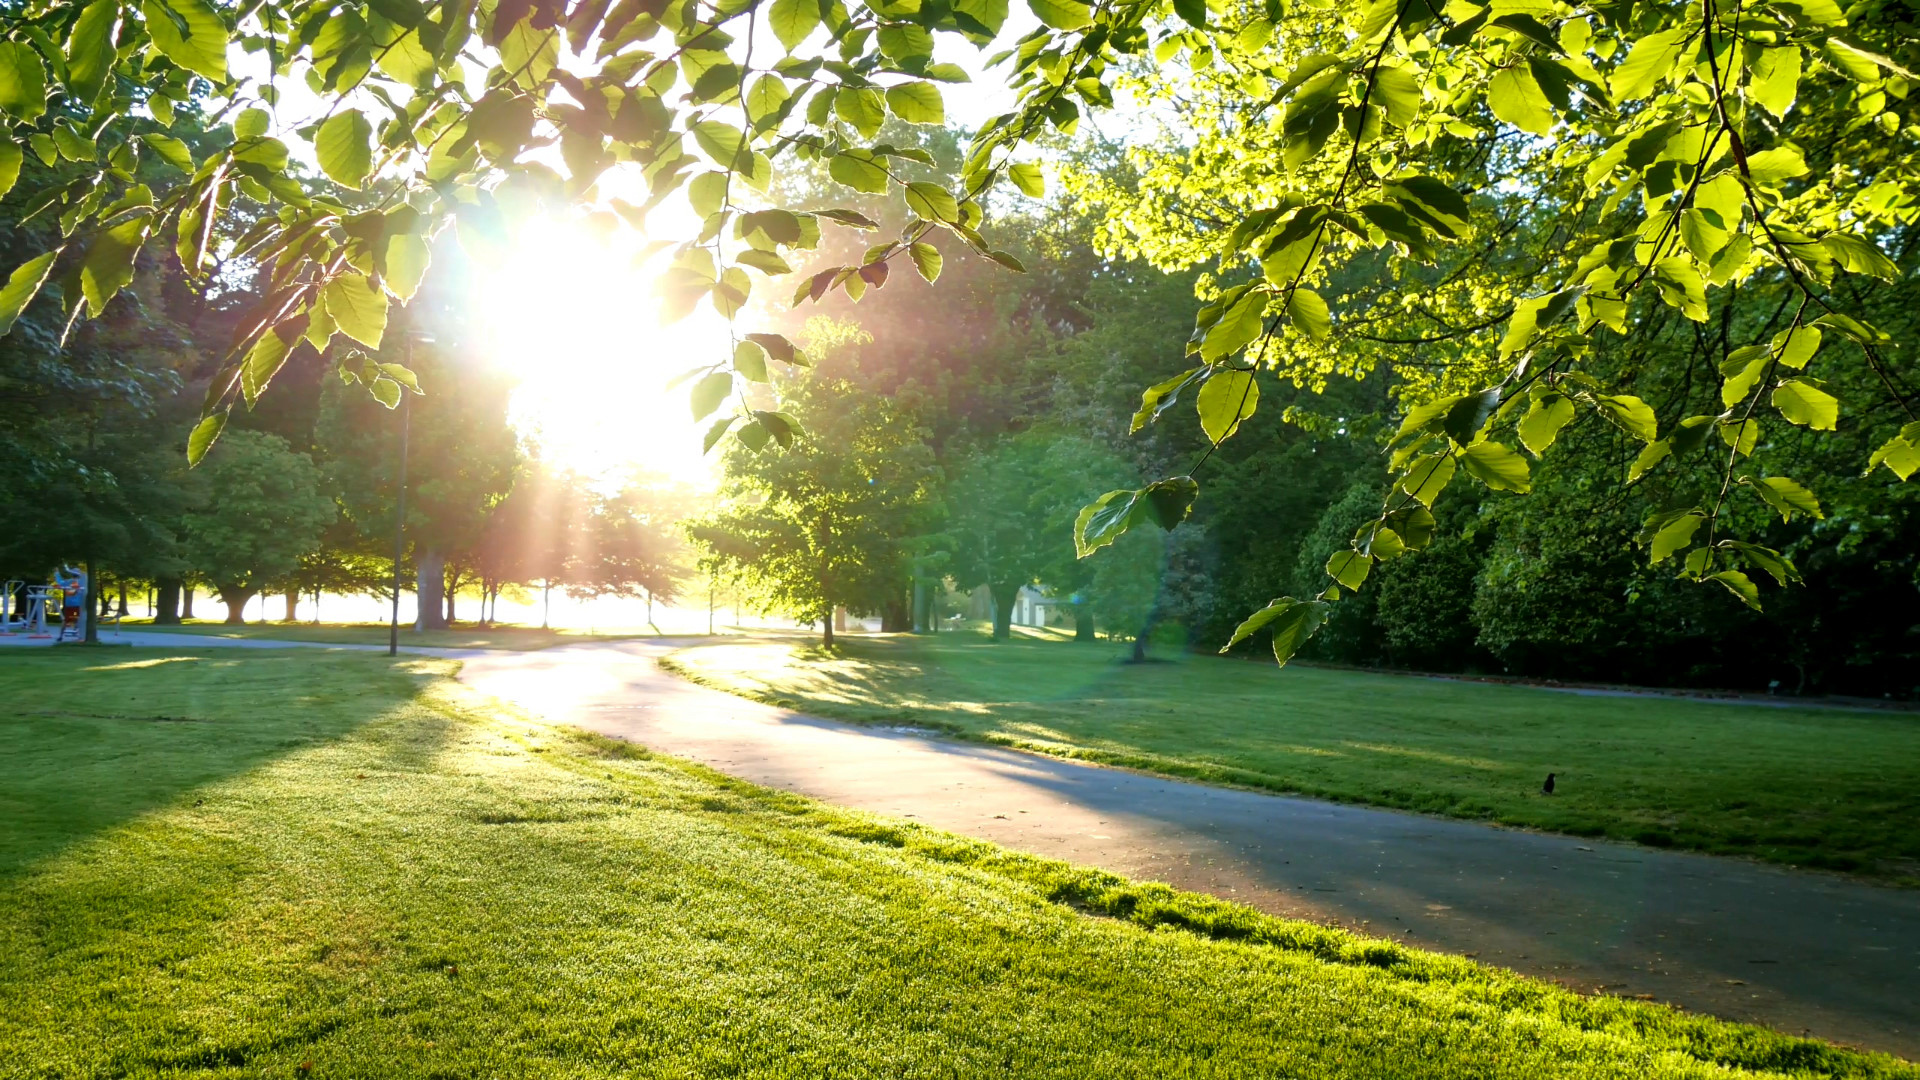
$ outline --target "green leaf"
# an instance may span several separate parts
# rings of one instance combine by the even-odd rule
[[[1785,380],[1773,391],[1771,402],[1789,422],[1817,430],[1834,430],[1837,422],[1839,401],[1812,380],[1803,378]]]
[[[1821,243],[1840,265],[1851,272],[1866,274],[1891,281],[1899,276],[1898,266],[1874,244],[1869,241],[1848,234],[1834,233],[1822,238]]]
[[[1440,427],[1453,441],[1464,446],[1473,443],[1499,406],[1502,394],[1497,386],[1476,393],[1457,397],[1440,418]]]
[[[1722,439],[1741,456],[1750,456],[1757,444],[1761,429],[1760,421],[1756,418],[1747,418],[1743,420],[1721,422],[1715,425]]]
[[[365,276],[355,273],[345,273],[327,282],[322,291],[328,313],[338,330],[369,348],[378,348],[383,337],[388,317],[389,301],[384,291]]]
[[[1495,490],[1505,490],[1523,493],[1530,490],[1530,470],[1525,457],[1502,444],[1490,442],[1482,442],[1466,448],[1460,452],[1460,463],[1467,472]]]
[[[719,371],[708,374],[695,384],[690,394],[692,417],[695,421],[701,420],[715,411],[733,391],[733,377],[730,372]]]
[[[1884,443],[1871,454],[1867,468],[1867,473],[1883,465],[1903,481],[1909,480],[1920,468],[1920,423],[1912,423],[1903,428],[1902,432]]]
[[[1197,367],[1151,387],[1143,392],[1140,406],[1131,419],[1130,433],[1136,433],[1149,423],[1157,420],[1159,416],[1175,403],[1181,390],[1201,376],[1208,369]]]
[[[1817,520],[1824,519],[1824,514],[1817,498],[1810,490],[1793,480],[1783,477],[1758,478],[1743,475],[1739,483],[1752,487],[1756,493],[1779,513],[1784,521],[1791,522],[1796,514],[1805,514]]]
[[[1652,532],[1650,562],[1657,565],[1678,552],[1692,546],[1694,534],[1706,520],[1706,516],[1695,510],[1688,510],[1668,517]]]
[[[788,262],[775,252],[751,248],[740,251],[736,258],[737,263],[752,267],[770,276],[782,276],[792,272],[792,268]]]
[[[374,378],[368,385],[369,394],[384,407],[390,410],[399,407],[403,394],[403,387],[396,381],[383,375]]]
[[[1795,101],[1802,68],[1801,52],[1797,43],[1764,49],[1753,68],[1747,87],[1747,92],[1751,99],[1778,118],[1782,118]]]
[[[0,139],[0,197],[4,197],[15,185],[24,162],[24,153],[18,144],[8,140]]]
[[[1518,425],[1518,434],[1522,443],[1538,457],[1556,440],[1558,432],[1575,418],[1576,411],[1572,400],[1564,394],[1549,391],[1534,395],[1527,412]]]
[[[1330,313],[1326,302],[1316,291],[1303,287],[1296,287],[1288,301],[1288,313],[1291,324],[1315,343],[1323,343],[1330,337],[1331,331]]]
[[[1668,440],[1662,439],[1648,443],[1631,463],[1628,474],[1628,483],[1637,482],[1642,476],[1672,454],[1673,447]]]
[[[1531,70],[1526,67],[1510,67],[1496,72],[1489,84],[1487,93],[1489,105],[1496,117],[1528,133],[1545,135],[1552,131],[1555,119],[1551,104]]]
[[[1079,30],[1092,24],[1092,18],[1089,5],[1078,0],[1029,0],[1029,6],[1041,23],[1056,30],[1068,31]]]
[[[801,367],[811,367],[810,361],[804,352],[797,348],[785,337],[779,334],[762,332],[746,334],[746,339],[760,346],[772,358],[786,364]]]
[[[226,423],[228,413],[224,410],[205,417],[198,422],[189,435],[187,450],[189,466],[197,466],[218,438]]]
[[[1076,517],[1074,534],[1077,556],[1084,559],[1099,549],[1112,543],[1128,530],[1144,512],[1140,499],[1141,492],[1130,489],[1119,489],[1107,493],[1082,509]]]
[[[1325,572],[1341,585],[1352,591],[1358,592],[1369,575],[1373,558],[1356,550],[1349,549],[1335,553],[1325,564]]]
[[[1377,69],[1374,78],[1374,99],[1384,106],[1388,123],[1404,127],[1417,116],[1424,99],[1419,82],[1408,69],[1397,66],[1383,65]]]
[[[387,242],[384,283],[387,289],[404,302],[410,301],[416,293],[430,264],[431,255],[430,246],[424,237],[413,233],[399,233],[390,237]]]
[[[4,287],[0,287],[0,338],[10,332],[21,313],[38,292],[50,272],[60,251],[56,250],[41,254],[16,268],[10,275]]]
[[[1009,166],[1007,174],[1010,180],[1023,194],[1036,199],[1043,198],[1045,194],[1045,175],[1041,166],[1035,163],[1022,163]]]
[[[1283,596],[1274,600],[1242,622],[1235,630],[1228,643],[1220,650],[1223,654],[1261,629],[1271,629],[1274,655],[1278,664],[1284,666],[1323,623],[1330,605],[1320,600],[1299,601]]]
[[[1723,585],[1749,607],[1757,611],[1762,610],[1760,602],[1758,589],[1745,573],[1735,570],[1727,570],[1710,575],[1705,579],[1719,582]]]
[[[140,214],[99,234],[88,251],[81,265],[80,282],[90,318],[99,318],[112,298],[134,278],[135,261],[146,240],[151,214]]]
[[[937,281],[941,273],[943,265],[943,258],[939,250],[931,244],[923,242],[915,242],[910,246],[909,255],[921,276],[930,284]]]
[[[242,363],[240,372],[243,397],[251,408],[283,364],[289,353],[289,344],[270,328],[260,336]]]
[[[739,417],[730,415],[722,418],[712,424],[704,435],[702,444],[703,454],[710,452]]]
[[[790,53],[810,35],[820,22],[820,5],[814,0],[775,0],[768,10],[769,25],[785,49]]]
[[[236,140],[255,139],[266,136],[271,128],[271,115],[265,110],[254,106],[241,111],[231,123]]]
[[[1775,187],[1785,180],[1804,175],[1810,170],[1798,149],[1790,145],[1778,147],[1750,155],[1747,160],[1749,174],[1755,184],[1765,187]]]
[[[1680,58],[1682,48],[1693,32],[1692,28],[1683,25],[1638,39],[1628,57],[1612,72],[1608,90],[1614,102],[1623,103],[1644,97],[1672,72]]]
[[[1415,460],[1399,481],[1399,489],[1429,508],[1452,480],[1456,470],[1455,455],[1450,451],[1443,451],[1427,455]]]
[[[1731,408],[1746,397],[1769,369],[1772,361],[1769,350],[1759,346],[1747,346],[1733,351],[1719,367],[1724,380],[1720,395],[1724,406]]]
[[[742,149],[746,144],[746,137],[743,132],[729,124],[715,120],[706,120],[694,124],[692,128],[696,143],[716,164],[729,169],[736,167]]]
[[[227,80],[227,59],[229,32],[217,11],[203,0],[144,0],[142,8],[148,32],[156,48],[178,66],[201,75],[219,85]]]
[[[735,372],[752,382],[768,383],[767,354],[757,343],[743,340],[736,346],[733,357],[733,368]]]
[[[872,138],[885,122],[884,98],[878,90],[841,87],[834,100],[834,110],[839,119],[855,128],[863,138]]]
[[[157,133],[147,133],[140,136],[141,140],[163,160],[174,167],[191,174],[196,167],[187,144],[176,138]]]
[[[1252,371],[1217,370],[1202,386],[1197,397],[1197,409],[1203,430],[1210,442],[1217,444],[1234,434],[1241,422],[1255,413],[1259,398],[1259,387]]]
[[[1213,363],[1247,346],[1260,337],[1263,331],[1268,298],[1266,293],[1250,288],[1232,301],[1221,314],[1217,322],[1207,329],[1201,343],[1200,355],[1205,362]]]
[[[1604,415],[1617,426],[1630,435],[1644,442],[1653,442],[1658,436],[1658,426],[1657,419],[1651,407],[1640,398],[1629,395],[1595,395],[1594,400]]]
[[[944,103],[939,88],[930,82],[913,82],[891,87],[886,92],[886,102],[889,109],[898,117],[909,124],[928,125],[940,125],[945,123]]]
[[[1144,489],[1143,502],[1146,516],[1165,530],[1171,531],[1188,518],[1199,490],[1197,482],[1191,476],[1178,476],[1159,481]]]
[[[928,221],[947,223],[959,222],[960,214],[958,202],[946,188],[936,183],[917,181],[908,184],[905,193],[906,205],[915,214]]]
[[[1207,22],[1207,8],[1205,0],[1173,0],[1173,6],[1177,15],[1192,27],[1199,29],[1205,29]]]
[[[41,59],[31,46],[21,42],[0,42],[0,109],[17,119],[31,122],[46,111],[46,71]]]
[[[67,49],[67,84],[82,102],[91,101],[98,95],[112,67],[116,55],[113,38],[120,11],[118,0],[94,0],[83,9],[72,30]]]
[[[1771,344],[1779,363],[1796,370],[1803,369],[1816,354],[1822,342],[1822,330],[1813,326],[1799,326],[1775,335]]]
[[[314,144],[318,162],[328,177],[343,186],[356,190],[362,189],[372,170],[372,125],[358,109],[350,109],[335,114],[324,122],[315,137]]]
[[[852,152],[842,152],[829,161],[829,175],[836,181],[863,193],[878,194],[887,192],[889,179],[886,170],[868,157]]]

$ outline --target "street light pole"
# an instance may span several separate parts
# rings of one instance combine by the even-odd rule
[[[402,387],[399,410],[401,424],[399,466],[393,562],[393,584],[389,646],[389,656],[397,656],[398,632],[398,616],[402,578],[402,562],[404,554],[404,532],[410,416],[407,391]],[[406,337],[405,353],[407,365],[411,370],[413,337],[410,327]]]

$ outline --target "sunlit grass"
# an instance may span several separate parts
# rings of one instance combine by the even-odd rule
[[[1779,1076],[1920,1077],[1911,1065],[1636,1002],[1584,997],[1465,961],[1304,924],[746,785],[636,748],[535,723],[450,682],[451,662],[343,653],[252,651],[214,661],[88,672],[86,657],[54,650],[0,658],[0,694],[38,710],[0,715],[0,829],[9,857],[0,874],[0,1076],[992,1077],[1606,1078]]]
[[[1584,696],[1541,689],[1322,669],[1188,655],[1169,663],[1122,665],[1116,646],[1030,641],[994,646],[975,633],[931,637],[847,638],[835,654],[787,643],[734,643],[683,649],[666,661],[675,671],[745,696],[842,719],[933,728],[970,738],[1203,780],[1553,830],[1862,872],[1897,881],[1920,882],[1920,718],[1910,714],[1786,708],[1657,697]],[[1540,794],[1547,772],[1558,773],[1556,795]]]
[[[128,621],[124,628],[129,631],[276,641],[385,646],[389,643],[390,627],[382,623],[341,624],[279,623],[250,623],[237,626],[215,621],[191,621],[174,626]],[[496,625],[488,628],[470,627],[417,631],[403,624],[398,641],[404,647],[495,649],[520,651],[543,649],[565,644],[636,639],[657,636],[651,633],[595,633],[512,625]]]

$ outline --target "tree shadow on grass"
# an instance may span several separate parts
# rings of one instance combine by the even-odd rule
[[[136,650],[105,653],[45,649],[0,658],[0,777],[0,883],[14,879],[73,845],[155,809],[192,801],[194,791],[306,747],[338,738],[417,696],[426,685],[419,658],[298,650]]]

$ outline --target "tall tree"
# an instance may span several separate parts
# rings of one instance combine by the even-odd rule
[[[333,500],[321,493],[321,474],[308,456],[290,450],[282,438],[257,432],[237,431],[196,470],[196,478],[204,487],[204,501],[183,518],[184,540],[192,565],[212,583],[227,611],[226,623],[243,623],[245,605],[266,587],[297,570],[302,557],[312,553],[337,512]]]
[[[912,578],[910,560],[917,542],[938,518],[938,471],[923,431],[899,406],[832,378],[802,378],[786,395],[792,426],[779,414],[766,414],[756,422],[775,425],[785,446],[767,453],[742,443],[727,450],[721,506],[690,523],[689,534],[702,551],[704,569],[729,574],[770,606],[822,624],[824,643],[833,645],[835,608],[875,611],[903,603]]]

